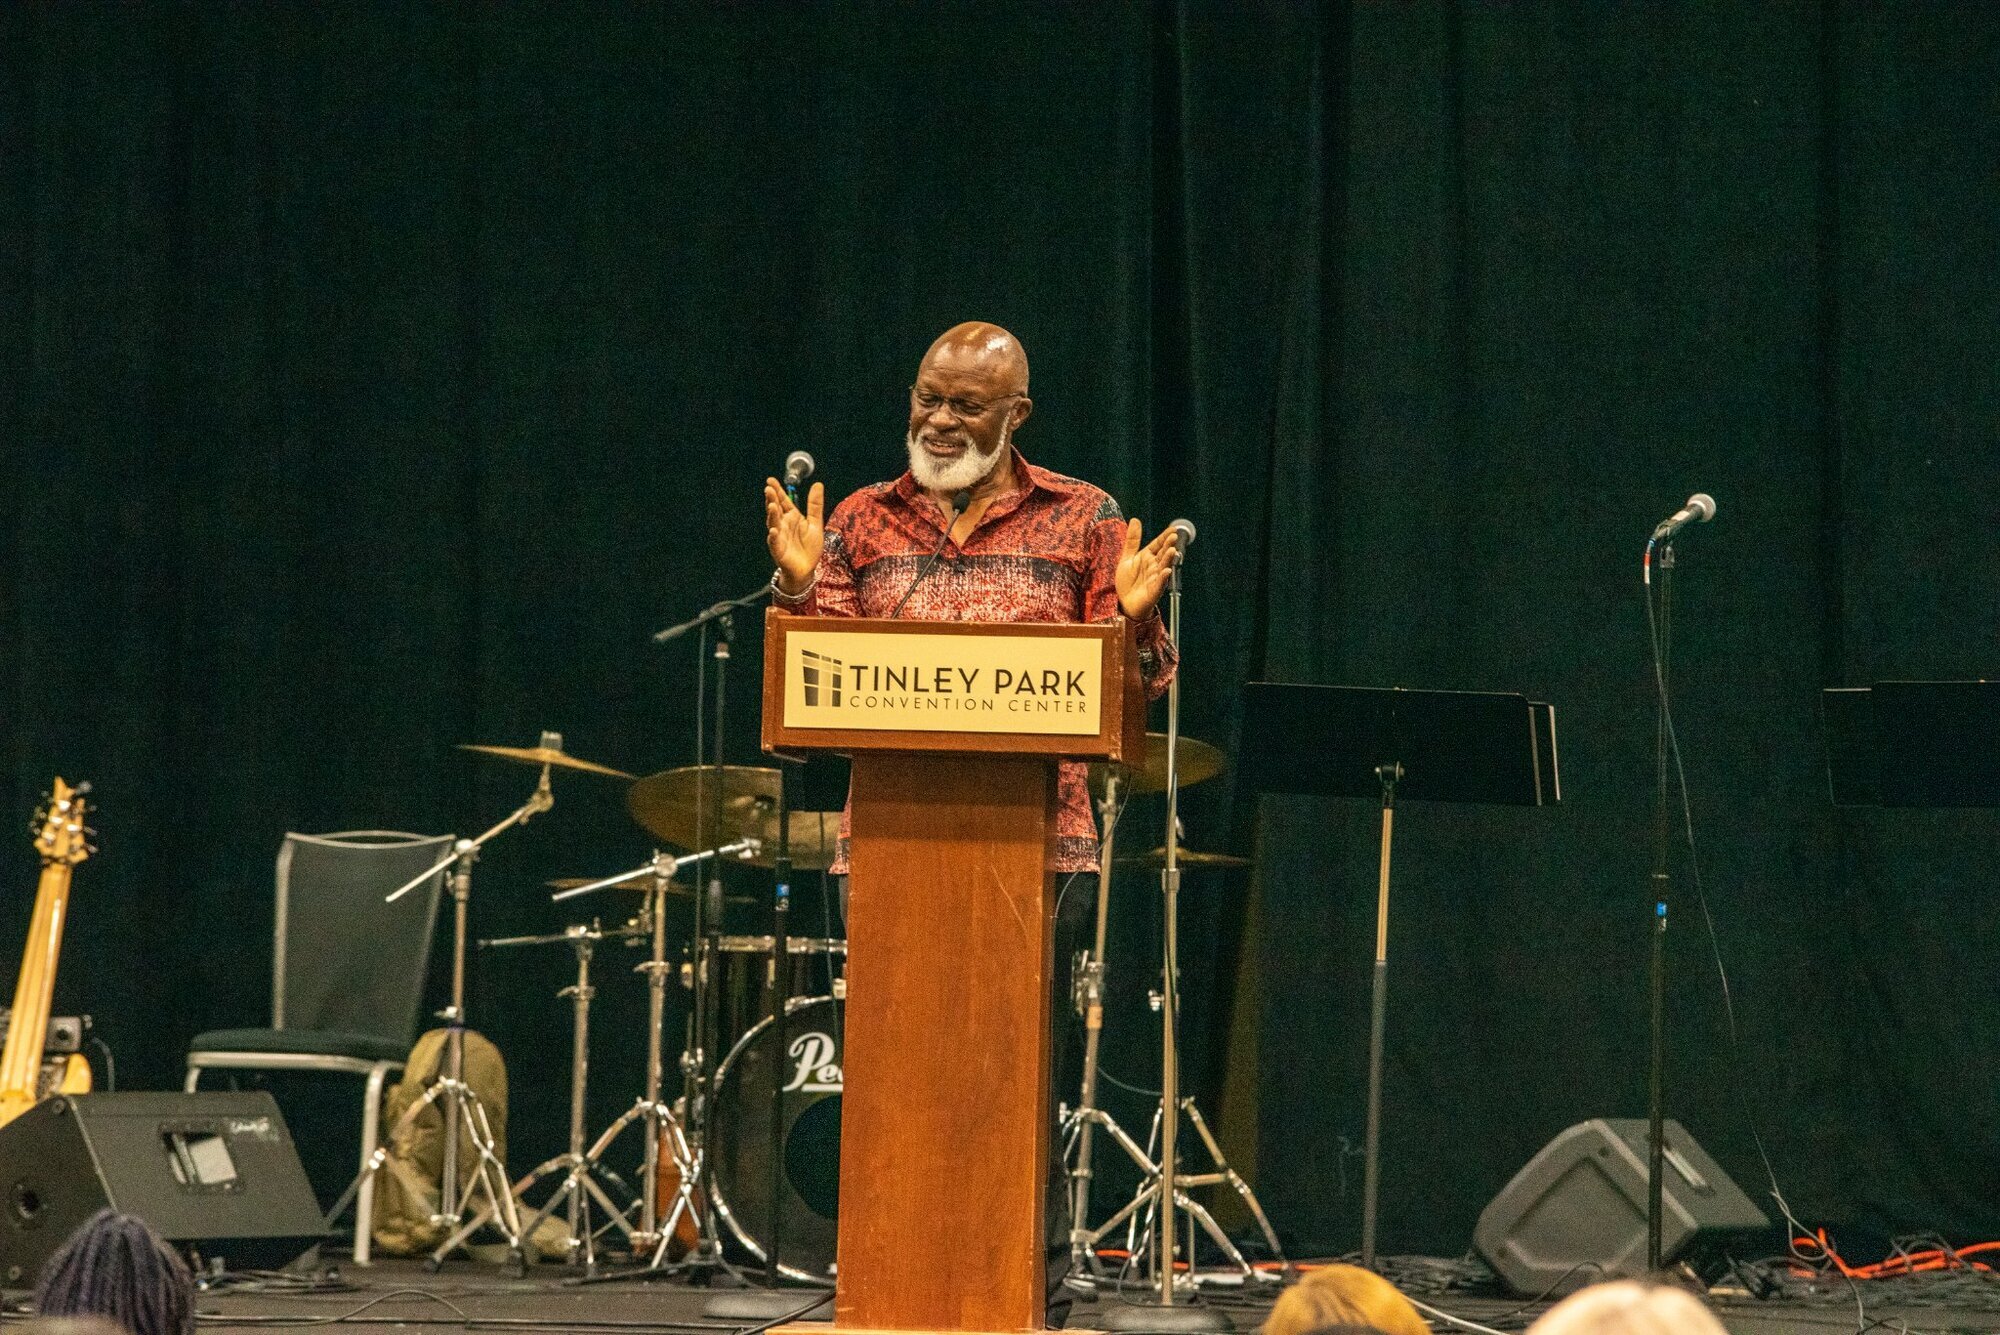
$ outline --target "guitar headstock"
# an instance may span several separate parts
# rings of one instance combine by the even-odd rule
[[[87,805],[84,798],[91,787],[87,782],[71,787],[57,776],[44,806],[37,814],[35,845],[44,865],[78,865],[88,858],[94,850],[88,843],[90,833],[85,824]]]

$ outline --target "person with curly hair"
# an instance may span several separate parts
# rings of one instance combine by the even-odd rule
[[[142,1220],[107,1208],[99,1211],[76,1230],[48,1260],[40,1273],[34,1297],[38,1318],[101,1317],[116,1323],[131,1335],[193,1335],[195,1320],[193,1277],[181,1257]]]

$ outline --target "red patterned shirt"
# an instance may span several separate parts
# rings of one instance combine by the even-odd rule
[[[775,604],[790,613],[888,618],[902,602],[901,616],[910,619],[1013,622],[1102,622],[1120,614],[1115,578],[1127,526],[1114,499],[1096,486],[1031,465],[1013,449],[1016,490],[993,501],[962,545],[946,539],[943,510],[906,471],[899,479],[863,488],[839,504],[826,522],[825,543],[812,586],[798,599],[775,593]],[[1098,844],[1083,762],[1060,762],[1050,869],[1060,872],[1095,870]],[[1162,694],[1177,667],[1177,654],[1157,609],[1137,624],[1140,665],[1150,698]],[[844,812],[835,873],[846,872],[849,817]],[[942,553],[914,588],[910,587],[942,541]]]

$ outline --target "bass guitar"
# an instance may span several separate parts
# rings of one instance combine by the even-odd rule
[[[11,1121],[50,1093],[84,1093],[92,1087],[88,1062],[77,1052],[45,1064],[44,1050],[73,870],[92,854],[85,823],[87,783],[71,788],[57,776],[43,811],[38,813],[35,845],[42,864],[35,903],[0,1064],[0,1126]]]

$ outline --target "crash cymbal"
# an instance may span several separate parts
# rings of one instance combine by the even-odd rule
[[[557,890],[569,890],[598,883],[602,878],[568,877],[548,880],[545,885]],[[652,877],[648,876],[608,888],[650,892],[653,887]],[[691,898],[695,892],[693,888],[676,881],[670,881],[667,887],[667,895]],[[725,895],[725,901],[729,903],[749,903],[756,902],[753,896]]]
[[[655,837],[681,850],[695,851],[708,817],[702,806],[714,798],[706,785],[715,781],[712,767],[684,767],[647,776],[628,789],[627,806],[636,821]],[[761,849],[749,862],[764,868],[774,865],[777,849],[778,770],[763,767],[723,766],[722,830],[714,839],[723,845],[749,836],[760,841]],[[790,815],[790,851],[794,870],[822,870],[830,866],[835,856],[840,816],[838,812],[791,811]]]
[[[459,749],[538,767],[543,765],[602,775],[630,781],[636,777],[632,774],[571,756],[562,750],[560,734],[544,732],[542,736],[543,744],[535,747],[512,747],[476,744],[460,744]]]
[[[1212,778],[1226,767],[1224,754],[1215,746],[1184,735],[1180,738],[1178,779],[1183,788]],[[1160,733],[1147,733],[1146,763],[1142,771],[1120,766],[1126,776],[1121,785],[1126,794],[1161,792],[1166,788],[1166,737]],[[1089,786],[1094,797],[1102,799],[1109,766],[1103,763],[1090,765]]]
[[[1236,868],[1250,866],[1250,860],[1240,856],[1180,849],[1177,858],[1177,866],[1184,868]],[[1143,853],[1120,856],[1114,859],[1114,866],[1126,866],[1159,869],[1165,865],[1165,850],[1163,846]]]
[[[744,838],[774,836],[779,777],[776,769],[744,766],[721,766],[722,802],[722,830],[713,833],[706,829],[714,794],[708,785],[716,782],[716,767],[688,766],[656,773],[637,780],[627,792],[627,810],[644,829],[665,843],[688,852],[703,847],[696,841],[709,834],[716,846]]]

